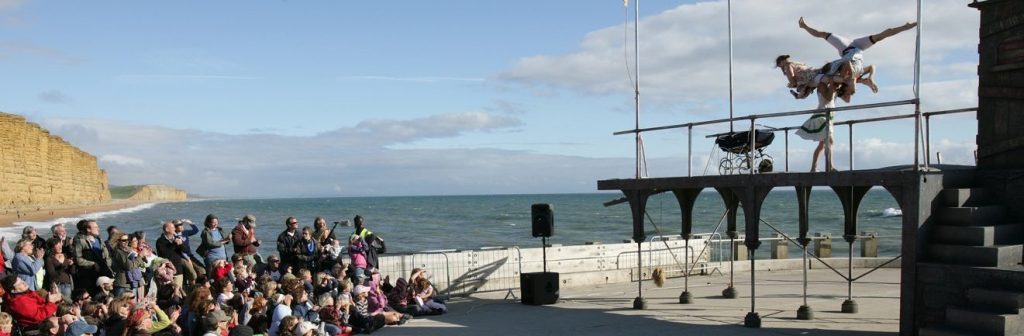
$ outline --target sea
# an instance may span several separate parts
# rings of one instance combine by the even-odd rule
[[[302,226],[313,226],[314,217],[323,216],[339,238],[348,235],[354,230],[348,225],[357,214],[364,217],[366,227],[386,240],[388,253],[409,253],[437,250],[463,250],[487,247],[542,247],[542,240],[531,235],[531,204],[550,203],[554,213],[554,231],[547,244],[576,245],[591,242],[620,243],[632,238],[631,216],[628,203],[606,206],[606,202],[621,198],[620,193],[374,197],[298,198],[274,199],[213,199],[171,203],[145,204],[126,209],[82,215],[97,220],[103,230],[112,225],[129,232],[142,231],[151,243],[159,236],[162,220],[189,219],[201,228],[204,217],[209,213],[218,216],[222,227],[229,231],[243,215],[252,214],[257,218],[257,238],[264,242],[259,249],[263,257],[274,253],[276,237],[285,227],[285,218],[295,216]],[[859,209],[858,230],[879,234],[879,255],[894,256],[900,253],[901,212],[894,198],[882,188],[869,190]],[[810,231],[832,234],[834,254],[844,256],[847,244],[843,240],[843,210],[838,198],[829,188],[811,191],[810,204]],[[651,196],[648,202],[648,217],[645,227],[647,238],[658,236],[678,236],[681,231],[681,217],[678,204],[671,192]],[[776,190],[769,194],[762,207],[762,219],[793,239],[798,235],[798,210],[795,190]],[[694,209],[694,233],[724,233],[727,225],[722,221],[725,208],[720,196],[715,191],[705,191],[698,197]],[[48,229],[54,223],[69,223],[69,234],[75,234],[74,224],[80,218],[61,218],[44,222],[22,222],[0,230],[12,245],[24,226],[38,227],[43,237],[49,237]],[[776,232],[767,225],[762,225],[760,237],[773,237]],[[744,226],[740,209],[738,228],[742,235]],[[767,254],[767,244],[758,252]],[[196,235],[192,245],[199,243]]]

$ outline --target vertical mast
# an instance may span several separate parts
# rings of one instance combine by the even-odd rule
[[[732,19],[731,4],[731,0],[727,1],[728,23],[728,40],[729,62],[729,108],[730,128],[730,132],[734,132],[732,119],[733,117],[733,51],[732,30],[731,17]]]
[[[642,178],[641,169],[643,162],[643,145],[639,128],[640,109],[639,84],[639,48],[638,44],[639,40],[638,36],[639,12],[638,0],[634,2],[635,15],[634,26],[634,51],[635,55],[634,59],[635,63],[635,75],[636,79],[634,82],[635,118],[636,166],[636,179]]]

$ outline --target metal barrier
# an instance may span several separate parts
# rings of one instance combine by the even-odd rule
[[[381,273],[392,278],[407,277],[415,267],[423,269],[438,290],[448,295],[465,295],[476,292],[513,290],[519,288],[519,276],[522,272],[522,251],[517,247],[508,248],[499,247],[474,250],[444,250],[398,255],[389,254],[381,257]]]

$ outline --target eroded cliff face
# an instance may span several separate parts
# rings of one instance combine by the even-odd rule
[[[137,192],[128,198],[128,200],[148,202],[151,201],[182,201],[187,200],[187,192],[167,185],[144,185],[138,187]]]
[[[53,135],[38,125],[27,121],[24,117],[0,112],[0,209],[17,209],[43,207],[87,205],[101,203],[110,200],[108,180],[106,172],[99,168],[95,157],[73,146],[61,138]]]

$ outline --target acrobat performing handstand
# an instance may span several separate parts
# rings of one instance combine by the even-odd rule
[[[839,93],[841,99],[848,102],[855,92],[855,83],[862,83],[877,93],[878,89],[872,79],[875,69],[873,65],[864,66],[863,51],[886,38],[916,27],[917,22],[909,22],[901,26],[886,29],[879,33],[851,40],[837,34],[820,31],[808,26],[802,16],[798,22],[800,27],[815,37],[823,38],[839,52],[840,59],[828,63],[819,70],[797,62],[791,62],[788,55],[783,55],[776,58],[776,66],[781,68],[789,81],[788,86],[797,90],[790,92],[798,99],[805,97],[816,88],[818,92],[818,109],[835,108],[835,94]],[[796,133],[802,138],[819,142],[814,151],[811,166],[811,172],[815,172],[819,158],[824,151],[828,151],[826,157],[831,159],[833,139],[832,114],[829,110],[823,113],[815,113],[806,121]],[[825,164],[829,171],[835,171],[834,164],[830,161]]]
[[[886,29],[879,33],[858,38],[852,40],[843,36],[833,33],[820,31],[809,26],[802,16],[798,22],[799,27],[803,29],[813,36],[824,39],[838,51],[841,58],[830,63],[821,71],[827,76],[832,76],[835,81],[841,81],[845,84],[840,88],[840,98],[848,102],[856,90],[854,85],[859,82],[864,84],[877,93],[878,89],[872,80],[873,74],[876,70],[873,65],[864,66],[863,52],[882,40],[918,26],[916,22],[908,22],[903,25]],[[844,71],[853,75],[849,77],[841,76]]]

